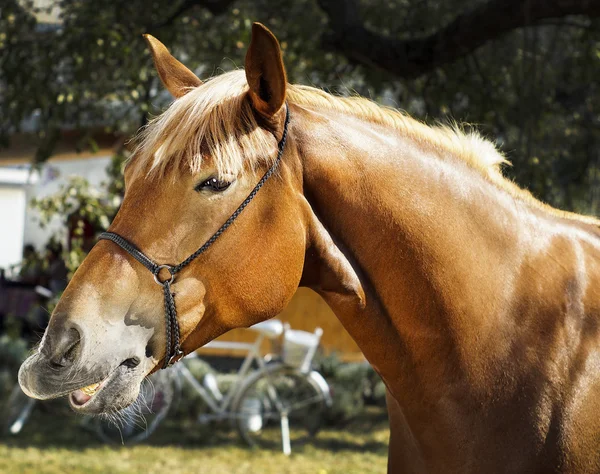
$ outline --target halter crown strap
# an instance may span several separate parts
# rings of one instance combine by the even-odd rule
[[[148,257],[135,245],[116,233],[110,232],[104,232],[99,235],[98,240],[109,240],[118,245],[144,266],[153,274],[155,281],[163,287],[166,327],[166,353],[163,368],[169,367],[181,359],[184,354],[180,346],[180,331],[177,316],[174,295],[171,290],[171,285],[174,281],[175,275],[208,249],[226,230],[248,205],[265,183],[274,173],[282,157],[286,143],[290,116],[289,107],[286,103],[286,113],[282,137],[278,144],[278,154],[272,165],[259,181],[248,196],[218,230],[197,250],[180,263],[173,266],[156,263]],[[171,275],[169,279],[161,280],[159,274],[162,269],[167,269]]]

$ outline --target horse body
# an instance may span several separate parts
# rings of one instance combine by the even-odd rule
[[[457,131],[432,128],[363,100],[337,99],[314,89],[288,85],[276,38],[262,26],[255,25],[244,72],[227,73],[204,84],[152,37],[149,41],[161,80],[178,100],[144,132],[144,141],[126,170],[126,195],[110,230],[135,243],[154,262],[174,264],[183,260],[211,236],[257,184],[256,172],[268,169],[282,135],[284,111],[289,108],[291,118],[287,143],[277,174],[260,191],[242,215],[213,246],[179,274],[172,285],[183,349],[189,353],[233,327],[248,326],[279,313],[300,283],[321,293],[386,384],[391,429],[389,471],[393,473],[465,473],[600,472],[599,380],[600,240],[598,221],[549,209],[502,177],[498,168],[504,160],[489,143]],[[39,351],[24,362],[19,375],[22,388],[33,397],[48,398],[72,392],[70,402],[76,411],[90,414],[116,410],[134,401],[142,379],[166,357],[162,292],[146,269],[113,243],[104,240],[94,247],[71,281],[55,311]]]
[[[351,127],[347,117],[328,117],[329,130],[307,111],[295,114],[303,162],[306,193],[317,215],[354,265],[366,294],[366,307],[313,286],[326,299],[386,383],[395,409],[390,447],[391,472],[597,472],[600,425],[597,418],[599,344],[600,290],[600,241],[596,227],[531,207],[526,201],[520,201],[457,158],[421,148],[391,130],[381,130],[369,123]],[[343,147],[335,145],[340,130],[353,130]]]

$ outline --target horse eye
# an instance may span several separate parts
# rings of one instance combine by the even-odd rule
[[[195,189],[196,191],[207,190],[215,192],[219,192],[223,191],[229,187],[233,183],[226,181],[222,181],[215,177],[212,177],[207,180],[197,185]]]

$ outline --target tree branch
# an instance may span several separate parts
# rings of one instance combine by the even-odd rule
[[[183,0],[183,1],[176,10],[163,21],[150,27],[149,32],[151,33],[172,24],[173,22],[187,11],[196,6],[204,7],[214,15],[218,15],[224,13],[235,0]]]
[[[323,38],[324,46],[344,55],[353,62],[382,69],[397,77],[409,78],[418,76],[470,53],[484,44],[520,27],[531,26],[542,20],[560,18],[571,15],[584,15],[590,17],[600,17],[600,0],[490,0],[486,3],[459,15],[450,23],[436,32],[426,37],[401,40],[380,35],[364,27],[360,19],[357,0],[317,0],[329,19],[330,33]]]

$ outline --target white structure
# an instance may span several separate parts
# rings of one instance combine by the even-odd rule
[[[66,232],[58,217],[42,230],[39,225],[37,212],[29,208],[28,204],[33,197],[39,198],[48,196],[56,193],[60,190],[61,186],[66,184],[70,176],[77,176],[87,179],[93,187],[99,187],[107,178],[106,169],[112,159],[108,156],[101,157],[68,159],[61,160],[53,159],[44,165],[39,173],[30,173],[30,165],[17,165],[8,167],[0,167],[0,268],[5,268],[17,264],[21,261],[23,248],[25,244],[33,244],[38,250],[42,250],[52,234],[58,231]]]
[[[0,268],[4,268],[18,263],[21,259],[23,247],[26,207],[26,184],[33,178],[30,174],[28,170],[10,169],[0,169]]]

